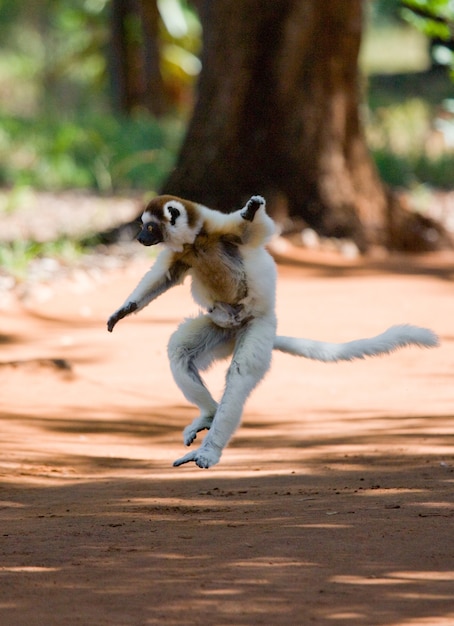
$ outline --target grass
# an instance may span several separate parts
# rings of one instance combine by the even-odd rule
[[[47,258],[56,260],[63,265],[72,266],[81,259],[84,253],[84,248],[80,243],[66,237],[63,237],[55,241],[45,243],[28,240],[18,240],[8,243],[2,243],[0,250],[0,275],[4,275],[11,276],[17,284],[26,280],[29,274],[31,264],[38,259],[43,259]]]
[[[183,122],[175,118],[158,123],[146,115],[122,118],[111,115],[76,114],[71,118],[57,118],[43,115],[33,118],[9,115],[0,113],[0,184],[7,186],[29,186],[39,189],[54,190],[88,188],[104,193],[133,188],[156,189],[172,166],[182,134]]]

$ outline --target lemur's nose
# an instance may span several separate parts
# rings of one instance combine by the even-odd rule
[[[137,239],[142,245],[147,246],[156,245],[154,244],[160,243],[164,240],[162,230],[158,224],[150,223],[143,226],[142,230],[138,233]]]

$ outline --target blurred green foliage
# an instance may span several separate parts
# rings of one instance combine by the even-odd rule
[[[434,63],[432,45],[433,37],[454,38],[454,0],[373,0],[369,5],[370,16],[362,52],[362,66],[367,76],[367,109],[365,124],[369,145],[382,179],[392,186],[416,189],[423,184],[448,189],[453,189],[454,155],[454,132],[453,87],[443,69],[429,71]]]
[[[0,114],[0,185],[20,185],[31,186],[39,189],[58,190],[66,188],[90,188],[103,192],[136,187],[155,190],[172,166],[182,134],[183,122],[175,117],[158,123],[148,115],[136,115],[132,117],[120,117],[112,115],[89,114],[73,114],[70,118],[42,115],[31,118]]]
[[[422,31],[428,36],[434,38],[439,38],[446,41],[453,38],[454,18],[454,3],[450,0],[402,0],[403,8],[401,13],[406,20]]]
[[[175,104],[171,115],[158,121],[139,109],[128,117],[120,117],[112,112],[109,76],[109,0],[3,0],[0,4],[0,184],[11,187],[30,186],[43,189],[86,188],[107,192],[130,188],[157,189],[174,163],[192,105],[191,94],[200,66],[198,58],[201,42],[201,27],[187,0],[157,0],[161,15],[160,42],[162,72]],[[370,19],[365,46],[371,52],[363,67],[369,75],[367,82],[368,109],[365,118],[370,144],[384,180],[393,184],[406,185],[416,180],[447,187],[452,185],[452,149],[428,150],[428,140],[435,131],[443,100],[449,97],[443,76],[428,80],[426,75],[420,84],[415,77],[430,65],[427,42],[421,34],[403,22],[408,16],[399,0],[374,0],[369,3]],[[452,29],[453,0],[405,0],[406,10],[416,16],[415,10],[430,8],[429,20],[443,16]],[[372,72],[402,73],[391,88],[375,80]],[[131,24],[131,36],[140,37],[136,24]]]
[[[111,110],[110,76],[110,0],[36,0],[30,3],[25,0],[3,0],[0,4],[0,109],[27,115],[34,115],[45,112],[50,114],[85,109],[104,112]],[[201,27],[194,11],[186,0],[156,0],[161,14],[159,40],[162,74],[165,85],[176,106],[181,103],[188,105],[188,94],[200,70],[199,54],[201,43]],[[128,37],[138,42],[144,36],[140,26],[132,18],[127,25]]]
[[[432,156],[420,152],[408,154],[400,154],[383,147],[372,149],[373,156],[382,179],[388,184],[394,187],[407,188],[411,190],[422,184],[442,189],[452,189],[453,184],[454,156],[443,153],[437,156]]]
[[[0,6],[0,97],[3,109],[30,115],[46,112],[50,114],[69,109],[77,109],[87,106],[105,106],[105,100],[107,81],[105,52],[109,34],[108,27],[107,0],[36,0],[32,3],[21,1],[3,0]]]
[[[431,52],[434,62],[440,65],[443,65],[450,69],[451,78],[454,82],[454,2],[451,0],[402,0],[403,8],[401,12],[403,17],[407,22],[426,35],[432,41],[432,48]]]
[[[4,0],[0,5],[0,185],[27,185],[42,189],[89,188],[103,192],[136,187],[155,190],[172,166],[184,130],[184,114],[180,112],[158,121],[143,111],[137,110],[130,116],[119,116],[112,111],[110,94],[109,67],[109,0],[37,0],[32,3],[14,0]],[[200,44],[200,28],[194,14],[180,0],[164,0],[166,21],[161,24],[163,73],[170,84],[177,83],[182,89],[174,87],[170,90],[181,98],[181,91],[188,88],[197,73],[194,52]]]

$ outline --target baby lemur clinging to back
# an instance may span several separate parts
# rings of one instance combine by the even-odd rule
[[[192,296],[205,312],[182,323],[170,339],[168,353],[173,376],[186,398],[200,408],[200,416],[184,429],[184,444],[191,445],[200,430],[209,429],[201,446],[174,462],[175,467],[193,461],[200,467],[207,468],[218,462],[224,449],[240,422],[245,400],[270,367],[272,349],[299,356],[324,361],[350,360],[383,354],[412,344],[427,347],[438,345],[437,336],[430,330],[408,325],[394,326],[376,337],[337,344],[276,335],[275,295],[276,289],[276,265],[264,246],[274,232],[274,221],[266,214],[264,198],[253,195],[243,208],[229,214],[223,214],[193,202],[168,195],[153,198],[142,215],[142,227],[137,240],[147,246],[162,243],[164,247],[153,265],[124,303],[108,320],[108,330],[112,331],[117,322],[131,313],[139,311],[172,286],[180,284],[188,274],[192,279]],[[225,389],[219,404],[215,401],[202,380],[200,373],[216,361],[231,355],[232,359],[227,372]]]

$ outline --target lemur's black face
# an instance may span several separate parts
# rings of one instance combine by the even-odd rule
[[[142,228],[137,237],[138,241],[145,246],[149,246],[157,244],[163,242],[164,240],[162,229],[158,223],[153,221],[151,221],[143,224]]]

